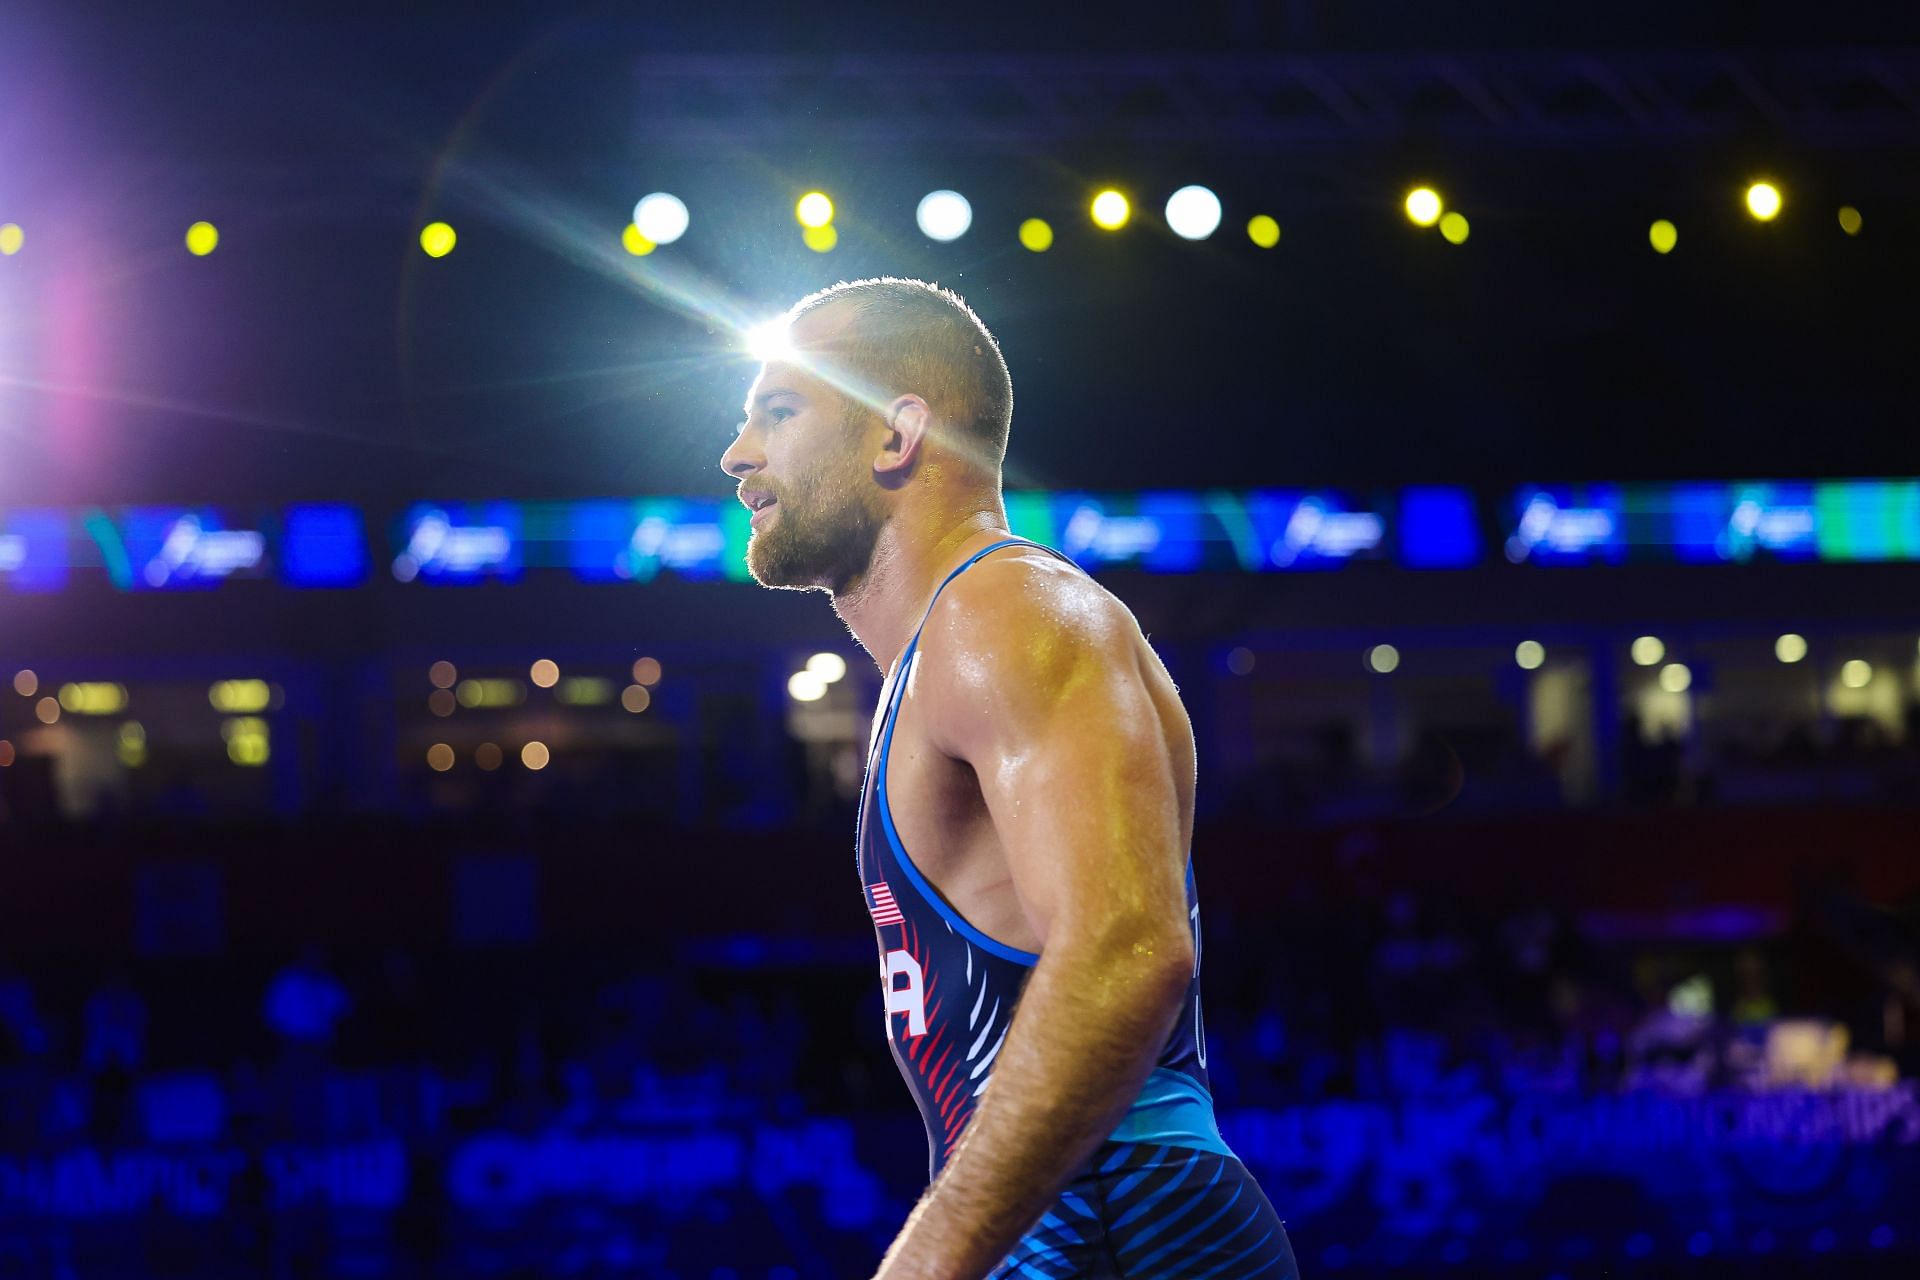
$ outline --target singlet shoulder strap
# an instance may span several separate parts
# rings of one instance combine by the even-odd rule
[[[1030,546],[1047,552],[1071,564],[1075,563],[1062,552],[1037,542],[1027,539],[1012,537],[994,542],[974,553],[948,574],[936,588],[908,647],[909,652],[916,648],[919,636],[931,614],[933,608],[945,586],[983,557],[1006,546],[1019,545]]]

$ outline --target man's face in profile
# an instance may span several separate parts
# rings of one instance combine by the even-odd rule
[[[766,587],[839,590],[866,571],[886,512],[868,454],[877,443],[872,412],[807,369],[803,355],[765,362],[749,393],[740,433],[722,456],[721,467],[739,481],[741,496],[755,507],[746,563],[754,579]],[[811,334],[810,315],[796,325],[792,337],[797,348]]]

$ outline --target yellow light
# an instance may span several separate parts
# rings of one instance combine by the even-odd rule
[[[535,661],[530,667],[529,678],[536,687],[551,688],[559,681],[560,672],[556,663],[546,658]]]
[[[653,252],[657,246],[654,242],[646,238],[635,224],[629,223],[622,231],[621,242],[626,251],[633,256],[645,256]]]
[[[1023,220],[1018,230],[1018,238],[1023,247],[1035,253],[1044,252],[1050,248],[1054,239],[1054,234],[1050,225],[1045,220],[1035,217]]]
[[[1440,219],[1443,211],[1443,203],[1439,194],[1431,188],[1423,186],[1409,191],[1405,198],[1404,205],[1406,215],[1417,225],[1424,227],[1431,226]]]
[[[1666,219],[1658,219],[1650,225],[1648,236],[1651,247],[1658,253],[1664,255],[1670,253],[1677,244],[1677,229],[1674,223]]]
[[[1805,657],[1808,651],[1808,645],[1804,637],[1794,633],[1786,633],[1777,638],[1774,650],[1777,658],[1781,662],[1787,664],[1797,663]]]
[[[795,216],[800,225],[807,228],[824,228],[832,222],[835,210],[831,199],[823,192],[813,191],[802,196],[795,205]]]
[[[1247,225],[1247,233],[1251,241],[1257,246],[1264,249],[1270,249],[1276,246],[1281,237],[1281,228],[1275,219],[1268,215],[1262,214],[1252,218]]]
[[[23,246],[24,236],[23,229],[16,223],[0,224],[0,255],[11,256],[18,253]]]
[[[835,683],[846,675],[847,665],[842,655],[831,652],[823,652],[812,655],[806,663],[806,669],[817,675],[828,684]]]
[[[1692,684],[1692,676],[1688,667],[1679,663],[1671,663],[1662,668],[1658,677],[1659,686],[1668,693],[1684,693]]]
[[[5,739],[0,739],[0,768],[9,767],[13,764],[16,758],[15,750],[12,743]]]
[[[443,660],[434,662],[429,670],[429,678],[434,687],[441,690],[450,689],[457,681],[457,669],[453,663]]]
[[[574,677],[561,681],[557,690],[557,698],[562,704],[576,706],[600,706],[613,702],[613,681],[599,677]]]
[[[271,691],[266,681],[257,679],[218,681],[209,688],[209,702],[215,710],[227,714],[250,714],[266,709],[271,701]]]
[[[1367,658],[1369,667],[1379,674],[1388,674],[1396,670],[1400,663],[1400,656],[1398,650],[1390,644],[1375,645],[1368,653]]]
[[[41,698],[36,704],[35,709],[36,716],[43,724],[52,724],[58,721],[61,713],[60,704],[56,698],[50,696]]]
[[[22,696],[31,696],[38,690],[38,679],[36,673],[30,669],[24,669],[17,672],[13,680],[13,686],[16,692]]]
[[[446,256],[454,249],[457,238],[454,228],[444,222],[435,222],[426,226],[420,234],[420,244],[422,249],[429,256],[437,259]]]
[[[429,708],[432,713],[440,717],[451,716],[456,711],[457,701],[455,694],[445,689],[436,689],[429,695]]]
[[[143,767],[147,759],[147,741],[143,726],[137,720],[122,723],[117,732],[116,753],[122,764],[129,768]]]
[[[1873,679],[1873,669],[1869,663],[1860,659],[1853,659],[1844,663],[1841,669],[1841,681],[1844,686],[1851,689],[1865,688]]]
[[[521,752],[521,759],[524,766],[530,770],[537,771],[546,767],[552,757],[547,745],[538,741],[531,741],[524,745]]]
[[[103,682],[83,682],[62,685],[58,692],[58,704],[64,710],[75,714],[92,715],[106,715],[115,714],[124,709],[129,701],[127,691],[123,685]]]
[[[1856,236],[1860,233],[1863,223],[1862,216],[1858,209],[1852,206],[1842,206],[1838,212],[1838,221],[1843,232],[1849,236]]]
[[[651,696],[647,688],[639,684],[631,684],[622,691],[621,704],[628,712],[636,714],[644,712],[650,704]]]
[[[1641,636],[1634,640],[1630,648],[1630,654],[1634,663],[1641,666],[1653,666],[1662,660],[1666,652],[1664,644],[1659,638],[1652,636]]]
[[[633,665],[631,674],[634,682],[641,685],[650,686],[658,683],[662,676],[662,667],[658,660],[651,657],[640,657]]]
[[[223,721],[222,735],[226,742],[227,752],[231,763],[245,767],[260,767],[270,759],[270,732],[266,721],[256,717],[241,717]]]
[[[498,769],[503,762],[504,753],[496,743],[484,742],[475,750],[475,763],[483,771],[491,772]]]
[[[464,679],[459,682],[455,690],[456,697],[460,705],[467,708],[513,706],[524,702],[526,694],[525,686],[516,680],[498,679]]]
[[[208,221],[197,221],[188,228],[185,238],[186,247],[191,254],[203,257],[212,253],[217,246],[219,238],[218,229]]]
[[[820,226],[805,228],[802,233],[803,241],[809,249],[817,253],[828,253],[838,244],[838,231],[830,224]]]
[[[1450,243],[1457,245],[1464,243],[1470,234],[1470,225],[1465,217],[1457,211],[1449,211],[1440,218],[1439,225],[1442,236]]]
[[[1543,665],[1545,657],[1544,645],[1536,641],[1528,640],[1520,642],[1515,651],[1515,662],[1524,670],[1534,670]]]
[[[1761,221],[1770,221],[1778,215],[1782,206],[1782,194],[1771,182],[1754,182],[1746,191],[1745,199],[1748,210],[1752,216]]]
[[[796,702],[814,702],[825,696],[828,684],[818,675],[804,669],[789,676],[787,687],[789,694]]]
[[[1118,230],[1126,224],[1130,217],[1130,204],[1125,195],[1109,187],[1097,193],[1091,203],[1091,217],[1095,224],[1105,230]]]

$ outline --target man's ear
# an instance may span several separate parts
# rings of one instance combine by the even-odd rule
[[[896,398],[885,407],[885,418],[889,431],[881,451],[873,461],[876,472],[900,472],[911,466],[919,454],[931,431],[932,417],[929,406],[919,395],[907,394]]]

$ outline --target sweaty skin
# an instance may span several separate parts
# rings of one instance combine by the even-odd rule
[[[965,918],[993,938],[1038,955],[972,1121],[880,1265],[882,1280],[980,1280],[1007,1256],[1138,1097],[1184,1000],[1195,962],[1184,885],[1195,776],[1192,732],[1172,682],[1127,609],[1101,586],[1042,552],[1009,547],[985,557],[941,591],[925,626],[895,727],[887,799],[917,866]],[[805,359],[766,362],[747,397],[745,421],[720,461],[746,497],[772,495],[777,505],[757,516],[748,565],[763,586],[828,589],[836,612],[888,677],[883,712],[901,655],[940,583],[974,552],[1009,536],[999,473],[951,442],[926,398],[907,389],[856,402]],[[804,352],[829,351],[848,315],[833,306],[804,315],[791,329],[792,346]]]
[[[979,562],[943,590],[926,625],[895,731],[888,795],[904,842],[924,872],[964,916],[992,937],[1041,956],[1024,988],[987,1092],[954,1153],[911,1215],[877,1272],[885,1280],[978,1280],[1002,1260],[1117,1123],[1144,1083],[1181,1004],[1194,961],[1183,880],[1195,777],[1192,732],[1171,681],[1129,612],[1106,589],[1041,552],[1007,548]],[[1006,534],[996,529],[963,545],[953,562]]]

